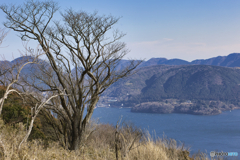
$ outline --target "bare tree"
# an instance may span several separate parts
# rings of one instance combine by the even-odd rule
[[[29,96],[33,98],[32,100],[34,100],[33,103],[35,103],[35,107],[32,107],[31,110],[31,119],[29,127],[27,132],[25,136],[21,142],[19,143],[18,150],[20,150],[22,144],[27,141],[28,138],[32,130],[34,122],[39,113],[43,108],[44,107],[48,104],[51,99],[55,98],[60,95],[66,95],[63,93],[59,94],[51,95],[46,95],[45,94],[43,99],[42,96],[32,97],[32,94],[28,95],[24,95],[27,96]],[[36,103],[38,102],[42,102],[40,104]],[[46,97],[49,97],[47,100]]]
[[[1,116],[2,109],[5,101],[11,93],[15,92],[16,93],[24,100],[28,99],[28,103],[32,103],[32,106],[34,106],[35,103],[35,107],[33,107],[31,107],[31,121],[27,132],[25,136],[21,142],[19,143],[18,150],[20,149],[22,144],[27,141],[28,138],[32,130],[34,122],[39,113],[44,106],[47,105],[50,100],[60,95],[65,95],[64,93],[52,95],[45,95],[44,98],[37,93],[35,92],[29,93],[29,89],[27,92],[25,87],[24,93],[13,87],[13,86],[17,84],[23,87],[22,83],[19,83],[20,75],[21,71],[25,68],[24,67],[30,64],[37,64],[38,62],[38,57],[42,55],[39,51],[39,49],[38,48],[35,54],[34,53],[35,57],[33,57],[32,49],[31,48],[27,49],[27,46],[23,46],[25,47],[26,54],[24,55],[22,54],[21,60],[16,60],[18,61],[13,64],[8,64],[11,62],[5,61],[1,61],[0,64],[0,82],[6,89],[4,93],[2,98],[0,98],[0,114]],[[0,146],[2,150],[3,156],[5,156],[5,148],[3,143],[1,140],[1,136],[0,139]],[[6,31],[5,33],[0,31],[2,33],[0,36],[0,41],[1,43],[3,39],[6,35]],[[29,101],[30,99],[33,101]]]
[[[32,74],[32,78],[45,85],[37,85],[26,80],[23,80],[26,86],[32,87],[41,92],[58,92],[58,95],[64,91],[67,96],[60,95],[52,101],[53,106],[49,105],[49,111],[57,113],[57,131],[65,136],[69,149],[74,150],[78,149],[83,137],[86,126],[90,119],[101,94],[112,84],[121,78],[129,75],[138,66],[140,62],[132,61],[123,69],[117,70],[116,68],[128,51],[124,42],[119,41],[125,35],[112,27],[117,23],[119,19],[112,16],[100,16],[96,13],[90,14],[82,11],[76,12],[70,9],[61,14],[63,20],[59,21],[52,21],[53,16],[58,9],[57,3],[50,1],[42,2],[30,0],[20,6],[9,6],[3,5],[0,7],[7,17],[7,21],[3,24],[8,28],[21,33],[21,39],[28,39],[37,41],[40,45],[46,56],[49,65],[40,65],[38,69],[39,73]],[[112,36],[109,35],[112,30]]]
[[[4,29],[0,28],[0,45],[1,45],[3,41],[7,34]],[[6,65],[3,65],[3,63],[0,63],[0,69],[1,67],[0,72],[0,76],[2,76],[6,74],[7,70]],[[0,138],[0,150],[1,150],[0,152],[2,152],[2,155],[0,157],[3,157],[5,154],[5,148],[3,143],[1,139],[1,135]],[[2,103],[1,101],[3,101],[1,97],[0,101],[0,116],[1,114],[2,107]]]

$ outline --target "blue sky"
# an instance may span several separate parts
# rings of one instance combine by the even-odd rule
[[[59,5],[62,12],[67,8],[72,8],[75,10],[83,10],[91,13],[98,10],[99,15],[108,15],[110,14],[117,17],[122,17],[115,27],[127,34],[122,40],[122,41],[126,42],[128,47],[131,51],[125,58],[142,59],[148,60],[153,57],[164,57],[169,59],[174,58],[179,58],[190,61],[197,59],[204,59],[221,55],[222,56],[235,52],[235,53],[240,53],[240,0],[153,0],[113,0],[90,0],[86,1],[76,0],[59,0]],[[18,50],[23,50],[22,43],[16,33],[11,31],[0,48],[0,54],[5,56],[6,60],[12,60],[13,54],[15,59],[20,55]],[[18,4],[23,3],[16,0],[8,0],[6,3]],[[5,18],[3,12],[0,12],[1,27]]]

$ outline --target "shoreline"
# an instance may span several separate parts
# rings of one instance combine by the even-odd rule
[[[235,107],[231,109],[225,110],[223,109],[219,111],[222,111],[216,114],[208,113],[210,114],[205,114],[197,113],[197,112],[195,113],[191,111],[187,112],[177,112],[173,111],[175,112],[165,113],[160,112],[144,111],[140,111],[142,110],[137,111],[133,111],[132,108],[134,107],[116,107],[112,106],[110,107],[95,107],[95,109],[98,108],[108,108],[123,109],[130,109],[130,112],[135,113],[143,113],[158,114],[184,114],[193,115],[206,116],[210,116],[219,115],[223,113],[224,112],[230,112],[236,110],[240,110],[240,107]]]

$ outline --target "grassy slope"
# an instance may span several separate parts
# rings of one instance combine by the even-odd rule
[[[18,160],[23,159],[33,159],[40,160],[45,159],[68,160],[91,160],[95,159],[102,160],[112,160],[116,159],[114,144],[115,138],[114,140],[115,131],[116,131],[114,127],[109,125],[98,125],[95,131],[81,146],[79,150],[72,152],[68,150],[63,148],[56,142],[51,142],[48,147],[44,146],[43,142],[38,140],[30,141],[24,144],[19,152],[17,152],[17,148],[18,144],[24,136],[25,132],[24,126],[22,124],[18,124],[14,129],[13,127],[4,125],[2,120],[0,120],[0,132],[1,136],[0,147],[0,157],[3,158],[3,156],[7,159],[14,159]],[[123,147],[119,151],[119,159],[140,160],[190,160],[195,159],[208,160],[205,154],[199,153],[191,158],[187,155],[190,153],[182,146],[177,145],[176,141],[172,139],[159,139],[158,141],[154,141],[148,136],[141,138],[141,141],[137,141],[133,146],[133,149],[124,157],[122,157],[123,153]],[[125,142],[124,144],[128,145],[134,138],[134,131],[129,132],[126,128],[122,128],[120,132],[123,136],[126,141],[121,138],[121,142]]]

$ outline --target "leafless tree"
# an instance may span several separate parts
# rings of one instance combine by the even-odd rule
[[[28,68],[34,68],[34,65],[41,65],[41,61],[39,64],[38,62],[38,58],[41,54],[37,53],[34,55],[38,55],[35,57],[31,56],[26,54],[26,55],[21,57],[21,59],[16,61],[16,63],[12,65],[8,65],[7,68],[8,68],[6,74],[2,75],[0,81],[6,88],[2,98],[0,100],[0,111],[2,111],[2,109],[5,99],[13,92],[17,93],[22,98],[26,105],[31,106],[31,117],[29,126],[26,134],[20,143],[19,142],[18,150],[20,149],[22,144],[27,141],[28,138],[32,130],[34,122],[37,117],[39,113],[46,105],[50,105],[50,101],[60,95],[66,95],[65,93],[61,93],[59,94],[55,92],[47,93],[43,94],[39,92],[35,91],[33,87],[26,86],[25,87],[23,82],[22,81],[23,78],[21,78],[22,74],[21,72],[26,65],[33,64],[35,64]],[[27,50],[26,48],[26,52],[32,52],[32,49]],[[6,68],[7,67],[3,65],[3,67],[5,67]],[[0,143],[1,145],[1,140]]]
[[[39,93],[35,92],[29,92],[29,87],[27,92],[25,87],[23,87],[22,83],[19,83],[20,75],[21,72],[25,67],[26,66],[30,64],[37,64],[38,62],[38,57],[42,55],[37,48],[37,52],[33,55],[36,57],[33,57],[32,49],[30,48],[28,49],[25,45],[25,51],[26,51],[25,55],[22,54],[21,60],[16,60],[18,61],[13,64],[5,60],[0,62],[0,82],[5,88],[5,90],[2,98],[0,98],[0,114],[1,116],[2,109],[5,101],[11,93],[15,92],[16,93],[24,100],[28,99],[26,100],[29,102],[27,103],[32,105],[31,110],[31,121],[26,134],[22,141],[19,143],[18,150],[20,149],[22,144],[27,140],[32,130],[34,121],[43,107],[48,104],[50,100],[60,95],[65,95],[64,93],[52,95],[44,95],[44,97],[39,95]],[[16,83],[17,84],[25,89],[23,93],[17,89],[13,87]],[[2,149],[3,157],[5,153],[5,148],[3,143],[1,140],[1,136],[0,138],[0,146]],[[1,39],[1,43],[5,35],[2,34]]]
[[[55,2],[51,1],[42,2],[30,0],[20,6],[10,5],[12,6],[2,5],[0,8],[7,15],[7,20],[4,24],[6,28],[9,28],[20,33],[23,40],[29,39],[37,41],[40,45],[47,58],[48,65],[39,65],[38,74],[34,73],[32,78],[45,85],[37,85],[26,80],[23,80],[26,86],[32,87],[41,92],[55,92],[62,93],[64,91],[67,96],[60,95],[52,101],[53,106],[49,105],[49,111],[57,113],[56,125],[58,133],[63,134],[70,150],[77,150],[83,138],[83,134],[101,94],[112,84],[121,78],[129,75],[138,66],[140,62],[132,61],[123,69],[117,70],[116,68],[123,57],[129,52],[126,48],[126,44],[119,40],[125,35],[112,27],[120,20],[112,16],[100,16],[96,13],[90,14],[82,11],[76,12],[70,9],[61,14],[63,20],[57,21],[52,21],[54,15],[57,11],[59,7]],[[112,30],[112,36],[109,35]]]
[[[31,102],[35,103],[35,107],[31,107],[31,119],[29,127],[27,132],[25,136],[21,142],[19,143],[18,150],[20,150],[22,144],[27,141],[28,138],[32,130],[34,122],[39,113],[43,108],[44,107],[48,104],[51,99],[55,98],[60,95],[66,95],[63,93],[59,94],[51,95],[50,96],[48,95],[44,95],[44,99],[42,96],[32,97],[32,94],[28,95],[25,94],[25,96],[31,96],[33,101]],[[49,97],[47,100],[46,97]],[[41,102],[39,105],[38,102]]]
[[[0,28],[0,45],[1,45],[3,41],[7,34],[4,29]],[[7,71],[7,68],[4,67],[6,66],[2,64],[4,63],[0,64],[0,69],[1,67],[0,72],[0,76],[5,75]],[[3,157],[5,153],[5,148],[3,143],[1,139],[1,135],[0,138],[0,149],[3,155],[0,156],[1,157]],[[3,101],[1,97],[0,101],[0,116],[1,114],[2,107],[2,103],[1,101]]]

